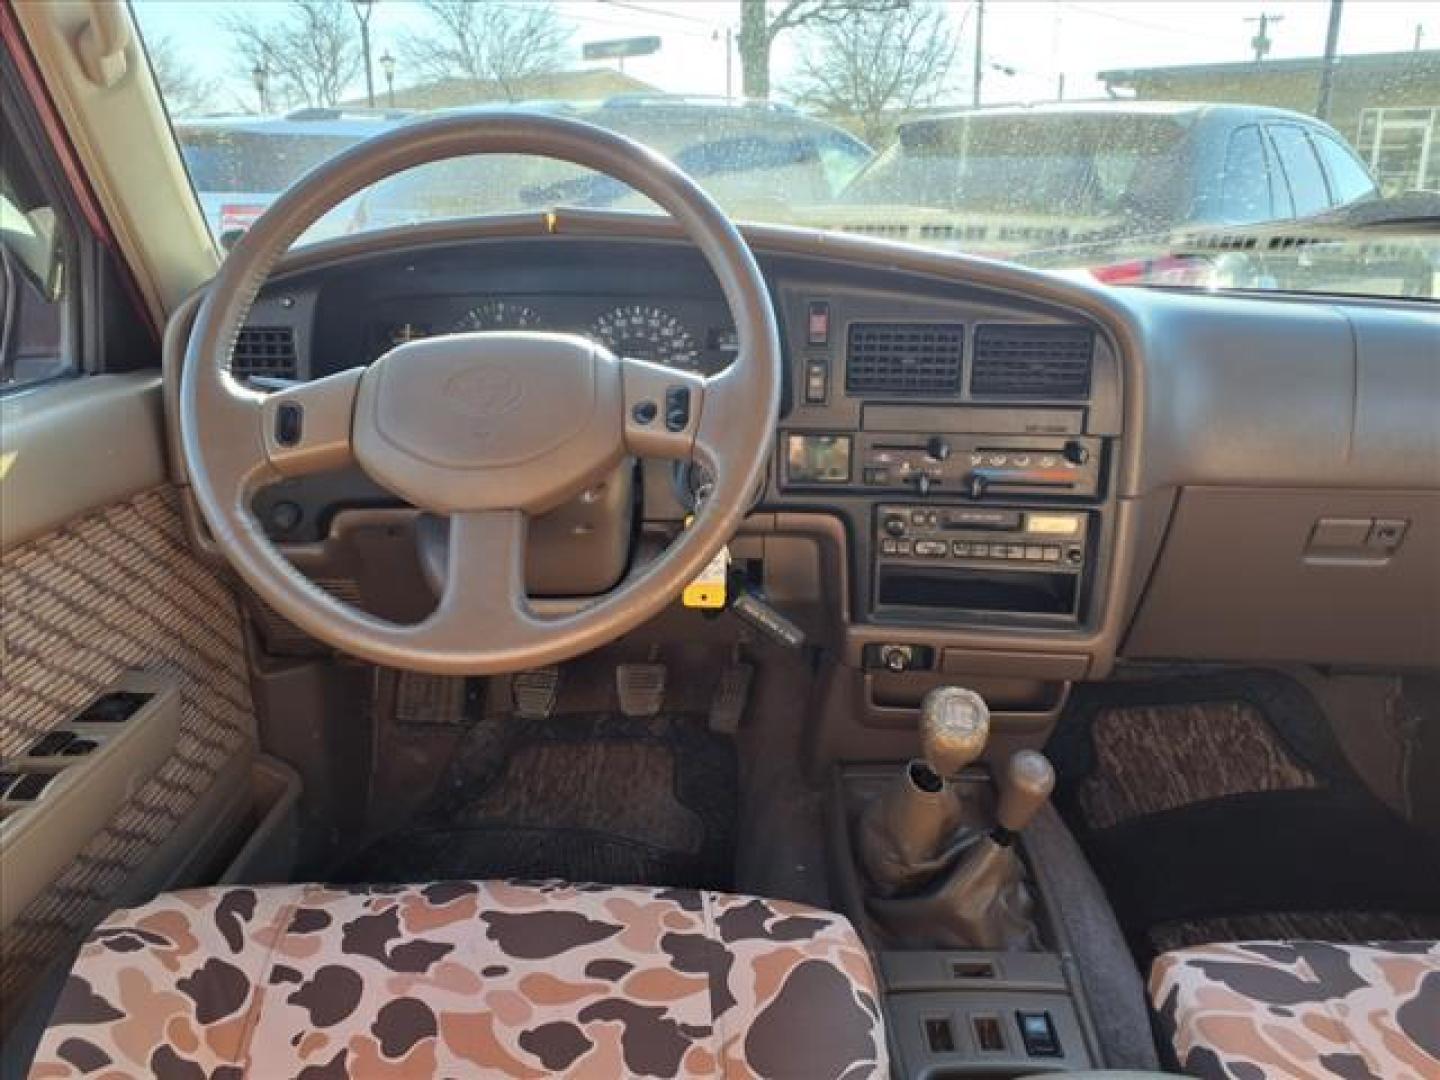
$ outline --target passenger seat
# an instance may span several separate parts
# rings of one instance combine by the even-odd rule
[[[1440,941],[1410,941],[1358,945],[1307,941],[1256,941],[1205,945],[1164,953],[1153,963],[1149,983],[1150,998],[1172,1040],[1180,1069],[1202,1078],[1334,1077],[1338,1080],[1440,1078]]]

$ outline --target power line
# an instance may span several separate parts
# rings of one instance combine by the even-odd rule
[[[1155,31],[1193,39],[1197,38],[1230,44],[1232,39],[1213,34],[1199,33],[1193,30],[1150,21],[1095,8],[1082,4],[1061,0],[1061,6],[1066,7],[1078,12]]]
[[[710,20],[696,16],[681,14],[675,11],[654,8],[624,0],[599,0],[599,2],[608,6],[630,10],[638,13],[663,17],[706,26],[713,29],[720,25]]]

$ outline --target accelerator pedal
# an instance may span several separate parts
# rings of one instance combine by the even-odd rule
[[[753,666],[747,662],[737,660],[723,669],[709,712],[708,722],[710,730],[718,734],[734,735],[737,731],[748,703],[754,672]]]

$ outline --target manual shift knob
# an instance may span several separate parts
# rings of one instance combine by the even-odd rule
[[[1009,833],[1018,833],[1024,829],[1050,797],[1055,787],[1055,768],[1044,755],[1034,750],[1019,750],[1011,757],[999,784],[1000,792],[996,816],[998,826]]]
[[[940,778],[953,778],[982,755],[988,741],[990,718],[988,706],[979,694],[964,688],[948,686],[930,690],[922,700],[920,708],[921,751],[925,761]]]

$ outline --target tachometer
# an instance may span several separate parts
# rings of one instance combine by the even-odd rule
[[[488,300],[469,309],[453,325],[452,330],[456,332],[531,329],[539,328],[541,318],[536,311],[525,304],[502,300]]]
[[[683,369],[699,370],[699,354],[692,335],[676,315],[658,306],[640,305],[623,305],[602,314],[591,324],[590,333],[618,356],[640,359]]]

